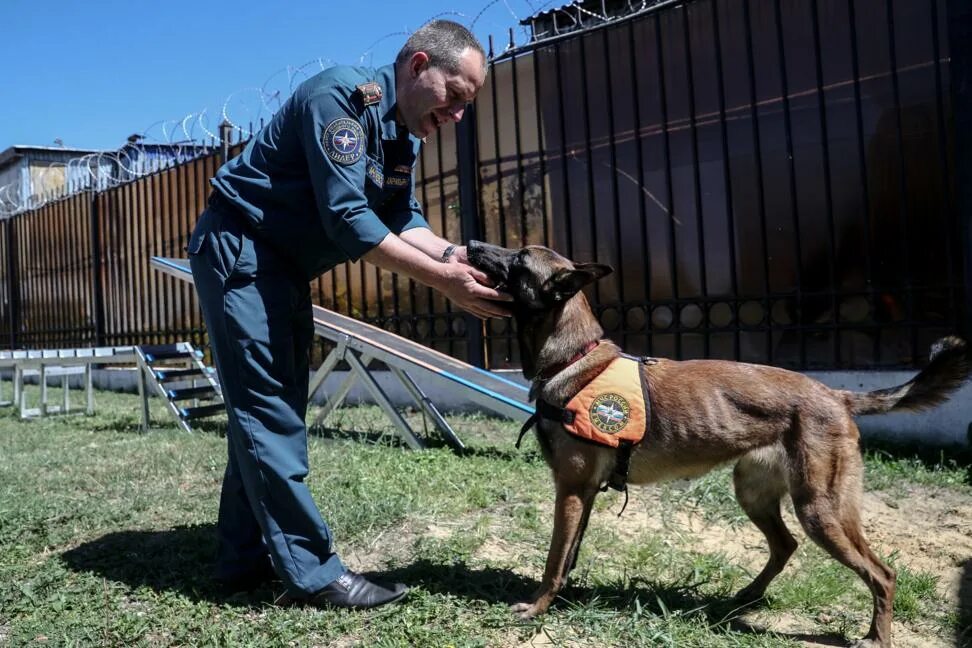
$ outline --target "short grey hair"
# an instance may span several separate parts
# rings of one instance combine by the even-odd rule
[[[458,73],[460,69],[460,58],[466,49],[472,49],[482,55],[484,74],[486,70],[486,54],[481,44],[467,28],[456,22],[445,20],[433,20],[422,26],[410,36],[398,54],[395,61],[396,69],[406,64],[416,52],[425,52],[429,57],[429,66],[442,68],[450,73]]]

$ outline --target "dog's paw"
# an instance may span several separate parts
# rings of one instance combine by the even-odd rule
[[[765,595],[764,590],[750,586],[747,586],[738,592],[732,597],[731,602],[741,607],[750,607],[762,603],[765,599]]]
[[[880,643],[877,639],[863,638],[851,644],[851,648],[886,648],[885,644]],[[891,646],[888,643],[887,646]]]
[[[523,620],[527,620],[531,619],[545,611],[538,602],[520,602],[510,606],[510,611],[519,618]]]

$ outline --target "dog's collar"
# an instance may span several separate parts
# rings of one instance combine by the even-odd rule
[[[557,374],[566,369],[583,358],[592,351],[600,344],[600,340],[590,342],[580,351],[570,358],[567,362],[555,365],[540,374],[538,380],[542,382],[548,381]]]

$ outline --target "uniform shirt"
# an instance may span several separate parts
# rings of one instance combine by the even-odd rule
[[[376,69],[340,66],[328,69],[303,82],[270,121],[246,145],[241,154],[224,164],[210,182],[239,209],[259,236],[296,265],[296,270],[310,279],[347,260],[357,260],[391,232],[397,234],[414,227],[429,227],[414,196],[413,169],[421,142],[395,121],[397,107],[394,65]],[[357,86],[372,81],[378,82],[383,92],[380,102],[367,106]]]

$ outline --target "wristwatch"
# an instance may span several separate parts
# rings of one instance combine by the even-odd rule
[[[448,262],[449,258],[453,255],[457,248],[456,244],[450,244],[444,251],[440,257],[440,261],[444,263]]]

